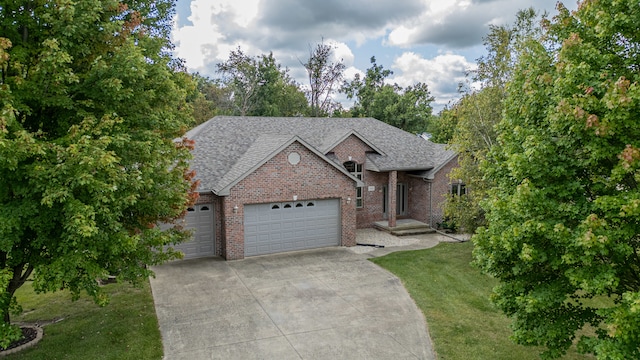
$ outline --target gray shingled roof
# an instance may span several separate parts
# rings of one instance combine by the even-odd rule
[[[453,157],[454,153],[440,144],[436,144],[372,118],[310,118],[294,117],[290,118],[217,116],[187,132],[186,137],[195,141],[194,157],[191,166],[196,172],[196,178],[201,181],[200,189],[213,191],[217,193],[235,183],[252,171],[276,151],[291,141],[293,137],[298,137],[305,145],[314,148],[319,154],[326,154],[330,149],[326,148],[352,133],[371,145],[376,150],[381,153],[368,154],[367,170],[384,172],[394,170],[409,171],[425,171],[438,168]]]

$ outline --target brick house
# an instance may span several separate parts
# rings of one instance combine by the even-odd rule
[[[189,131],[185,136],[195,141],[192,166],[200,183],[198,202],[188,211],[185,222],[195,231],[193,240],[176,246],[189,258],[219,255],[229,260],[264,254],[329,246],[355,246],[356,229],[370,227],[377,221],[386,221],[391,228],[400,219],[414,219],[433,226],[442,220],[442,203],[450,189],[447,173],[457,165],[457,156],[450,150],[372,118],[285,118],[217,116]]]

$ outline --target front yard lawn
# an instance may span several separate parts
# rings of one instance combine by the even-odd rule
[[[511,360],[539,359],[539,348],[527,347],[515,344],[508,339],[511,334],[509,319],[490,303],[489,298],[492,288],[497,284],[496,280],[488,276],[481,274],[479,270],[471,266],[473,243],[442,243],[431,249],[393,253],[383,257],[372,259],[373,262],[390,271],[400,278],[413,299],[425,315],[434,346],[440,360],[468,360],[472,359]],[[562,359],[582,359],[591,358],[573,351]]]
[[[111,296],[110,304],[105,307],[98,307],[89,296],[83,295],[78,301],[72,302],[69,292],[65,291],[43,294],[34,294],[29,281],[17,292],[18,301],[22,306],[24,311],[21,315],[12,317],[13,322],[43,323],[52,322],[44,327],[44,337],[37,345],[10,356],[5,359],[161,359],[163,354],[162,343],[149,284],[147,280],[142,288],[135,288],[127,284],[109,284],[104,287]]]

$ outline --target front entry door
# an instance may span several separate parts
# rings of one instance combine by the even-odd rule
[[[403,183],[398,183],[396,189],[396,215],[406,215],[408,207],[408,189],[407,184]],[[383,212],[385,217],[389,216],[388,215],[388,186],[384,184],[383,189]]]

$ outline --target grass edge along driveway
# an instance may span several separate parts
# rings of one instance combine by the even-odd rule
[[[509,319],[490,303],[489,297],[492,289],[498,282],[494,279],[481,273],[478,269],[471,266],[473,245],[470,241],[463,243],[441,243],[431,249],[397,252],[371,260],[400,278],[409,293],[425,316],[433,343],[439,360],[514,360],[539,359],[540,348],[517,345],[509,339],[511,332]],[[592,357],[578,354],[573,347],[564,359],[592,359]]]
[[[67,360],[80,359],[137,359],[154,360],[163,358],[163,347],[148,279],[140,289],[127,284],[108,284],[104,288],[110,296],[110,303],[105,307],[99,307],[84,293],[79,300],[72,302],[69,291],[59,291],[54,293],[34,294],[30,281],[17,291],[18,302],[23,306],[22,315],[12,317],[12,322],[43,323],[44,335],[41,341],[33,347],[5,357],[6,360],[21,359],[63,359]]]

